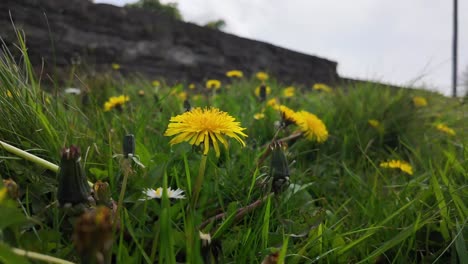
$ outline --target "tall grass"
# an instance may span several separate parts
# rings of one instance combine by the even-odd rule
[[[134,165],[122,202],[119,228],[113,239],[112,256],[116,263],[170,263],[183,262],[198,263],[206,259],[219,259],[220,263],[261,263],[264,258],[276,252],[281,263],[467,263],[467,182],[468,154],[467,105],[434,93],[408,89],[397,89],[377,85],[335,86],[332,93],[315,92],[308,87],[299,87],[294,98],[282,97],[281,92],[285,85],[269,80],[272,91],[268,99],[277,97],[281,103],[295,110],[307,110],[317,115],[326,125],[330,135],[326,142],[320,144],[301,138],[289,141],[285,153],[290,165],[290,186],[283,192],[268,196],[268,189],[261,184],[267,177],[269,169],[266,162],[259,164],[266,147],[276,133],[275,124],[282,117],[278,112],[257,99],[253,90],[261,83],[253,78],[225,83],[215,95],[201,88],[190,90],[184,85],[154,87],[145,79],[124,79],[116,70],[93,78],[82,78],[79,83],[86,94],[75,96],[66,94],[59,88],[55,93],[46,93],[33,72],[20,34],[21,62],[4,47],[0,60],[0,140],[58,165],[60,148],[73,144],[81,146],[86,173],[90,181],[108,181],[113,199],[118,199],[122,186],[124,169],[115,154],[122,154],[121,138],[128,133],[136,136],[136,154],[145,168]],[[21,249],[76,262],[80,260],[71,241],[74,220],[65,217],[56,201],[57,175],[0,148],[0,176],[14,180],[19,186],[19,198],[15,201],[0,197],[0,260],[6,263],[28,263],[28,259],[11,248]],[[248,135],[246,148],[233,144],[217,158],[210,152],[207,158],[204,179],[198,203],[190,201],[202,159],[200,150],[187,144],[169,145],[169,138],[163,135],[171,117],[184,112],[183,100],[176,95],[186,91],[192,106],[215,106],[229,113],[242,123]],[[188,199],[171,200],[164,194],[161,200],[140,201],[143,188],[155,188],[160,186],[184,189]],[[108,96],[127,94],[131,99],[120,111],[103,112],[103,105]],[[380,168],[379,163],[390,159],[406,160],[413,166],[414,174],[409,176],[398,170]],[[434,125],[440,122],[445,123],[457,133],[453,136],[440,132]],[[416,95],[425,97],[429,103],[426,107],[416,108],[411,100]],[[199,231],[212,234],[210,245],[200,239]],[[279,138],[287,137],[296,130],[292,126],[280,132]],[[369,125],[369,119],[377,119],[381,125],[378,129]],[[253,115],[264,110],[264,119],[255,120]]]

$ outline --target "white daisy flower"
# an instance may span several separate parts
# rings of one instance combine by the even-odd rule
[[[64,92],[67,94],[73,94],[77,95],[81,94],[81,90],[79,88],[75,88],[69,87],[71,88],[65,88]]]
[[[141,200],[156,199],[154,198],[161,199],[163,192],[163,188],[160,187],[156,189],[144,189],[143,192],[146,196],[145,198],[139,199]],[[171,188],[167,188],[168,198],[179,199],[185,199],[185,197],[183,194],[184,191],[180,189],[172,190]]]

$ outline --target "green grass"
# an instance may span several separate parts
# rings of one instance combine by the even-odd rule
[[[296,111],[306,110],[317,115],[327,125],[329,140],[320,144],[301,137],[289,142],[285,154],[289,164],[291,184],[285,191],[269,196],[268,185],[262,185],[269,172],[269,156],[264,156],[265,146],[271,142],[275,134],[275,124],[281,117],[277,111],[258,100],[253,91],[260,83],[253,78],[226,82],[216,95],[203,89],[189,90],[186,85],[152,87],[151,81],[140,78],[124,78],[116,71],[90,78],[71,79],[66,83],[86,88],[86,98],[64,94],[59,84],[47,88],[34,75],[21,37],[19,47],[23,55],[18,63],[6,49],[0,57],[0,140],[58,165],[60,148],[74,144],[82,149],[82,159],[89,182],[106,181],[116,202],[122,189],[125,167],[116,155],[122,153],[122,138],[128,134],[135,134],[136,152],[145,168],[134,165],[129,175],[116,230],[112,240],[112,260],[119,263],[199,263],[217,253],[220,263],[261,263],[266,256],[276,252],[280,262],[291,263],[466,263],[468,259],[466,244],[468,236],[467,220],[468,180],[468,105],[457,100],[421,90],[391,88],[381,85],[336,86],[333,93],[316,92],[307,87],[296,87],[296,97],[283,98],[280,91],[287,86],[268,80],[272,92],[267,99],[278,97],[281,103]],[[23,249],[47,256],[79,263],[79,255],[71,242],[75,219],[66,217],[63,210],[57,203],[58,173],[0,148],[0,176],[13,179],[19,187],[19,197],[15,200],[0,196],[0,263],[40,263],[35,257],[25,258]],[[171,117],[184,112],[183,101],[175,95],[183,91],[188,93],[192,106],[214,106],[234,116],[245,129],[247,146],[243,148],[231,139],[228,151],[222,147],[219,159],[210,151],[204,168],[200,149],[183,143],[171,146],[164,133]],[[143,189],[163,187],[184,189],[188,199],[174,200],[164,196],[159,200],[140,201]],[[129,94],[130,100],[121,111],[103,112],[103,106],[108,97]],[[379,163],[391,159],[407,160],[415,170],[412,176],[397,170],[381,168]],[[445,123],[457,133],[453,137],[434,128],[436,123]],[[417,95],[425,97],[429,105],[421,108],[413,107],[412,98]],[[198,201],[191,199],[201,173],[204,177]],[[288,137],[299,127],[292,125],[279,132],[278,138]],[[199,231],[212,234],[210,247],[200,239]],[[380,120],[382,128],[377,130],[368,124],[369,119]],[[258,121],[252,117],[263,109],[266,116]],[[138,96],[138,90],[144,90],[145,96]],[[221,217],[207,221],[217,215]]]

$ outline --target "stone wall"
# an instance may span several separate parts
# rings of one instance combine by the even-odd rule
[[[58,68],[67,68],[74,59],[78,58],[87,65],[91,65],[99,71],[109,69],[111,63],[120,63],[123,74],[140,73],[151,79],[163,77],[170,81],[193,81],[200,82],[209,78],[223,78],[226,71],[238,68],[248,75],[261,70],[267,71],[276,77],[281,82],[288,84],[294,83],[308,85],[317,82],[331,83],[338,78],[336,68],[338,63],[321,58],[292,51],[269,44],[240,37],[188,23],[178,21],[152,11],[124,8],[103,4],[94,4],[88,0],[0,0],[0,36],[10,49],[17,40],[12,24],[12,19],[17,29],[24,30],[27,40],[28,51],[34,65],[40,65],[44,59],[46,71],[51,69],[54,65]]]

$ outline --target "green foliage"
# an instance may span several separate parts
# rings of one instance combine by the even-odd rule
[[[276,97],[283,104],[296,111],[306,110],[315,114],[325,123],[329,132],[329,140],[320,144],[300,137],[288,138],[300,129],[294,125],[278,130],[274,127],[282,118],[276,109],[257,99],[253,91],[260,83],[254,79],[237,79],[224,84],[219,91],[191,90],[184,85],[153,87],[149,81],[139,78],[124,78],[115,71],[80,80],[88,93],[76,96],[65,94],[60,88],[46,94],[32,72],[22,41],[23,61],[16,63],[6,50],[0,57],[0,140],[57,164],[61,147],[73,144],[81,147],[82,162],[89,181],[107,181],[113,198],[118,199],[124,177],[128,172],[128,179],[112,249],[113,258],[120,263],[153,263],[200,262],[204,259],[219,259],[223,263],[259,263],[268,255],[276,254],[287,263],[380,263],[463,262],[467,259],[466,240],[468,236],[467,222],[468,134],[466,128],[468,107],[453,99],[429,92],[373,85],[337,86],[332,93],[317,92],[305,87],[299,87],[294,98],[283,97],[281,91],[287,86],[268,79],[272,92],[266,100]],[[73,219],[66,217],[56,201],[58,179],[55,173],[0,149],[0,174],[3,179],[12,178],[19,186],[19,198],[11,198],[0,184],[0,261],[16,258],[17,263],[28,263],[12,248],[18,248],[76,262],[79,258],[72,243]],[[171,117],[184,113],[184,92],[193,107],[215,106],[238,119],[248,136],[245,149],[231,139],[228,150],[222,149],[219,159],[211,150],[204,165],[201,148],[184,143],[171,146],[164,133]],[[270,194],[271,182],[269,145],[275,136],[288,144],[281,157],[282,167],[289,175],[291,184],[275,194]],[[171,199],[164,193],[161,199],[142,200],[142,189],[159,187],[182,188],[187,199]],[[122,153],[122,138],[128,134],[135,134],[137,158],[146,168],[118,155]],[[398,170],[381,168],[379,164],[390,159],[406,160],[414,168],[414,175],[408,175]],[[110,96],[128,95],[131,99],[121,107],[105,112],[102,106]],[[424,96],[428,102],[427,107],[416,108],[411,101],[415,95]],[[449,135],[435,128],[437,123],[444,123],[455,131],[456,135]],[[200,232],[211,234],[211,245],[200,240]],[[204,171],[202,188],[198,189],[196,181],[200,171]],[[381,127],[375,128],[368,123],[370,119],[379,120]],[[264,119],[253,119],[255,113],[264,113]],[[200,192],[198,202],[193,202],[193,192]],[[126,162],[131,162],[131,170],[127,170]]]
[[[173,18],[177,20],[182,20],[182,16],[178,8],[177,3],[170,3],[164,4],[162,3],[158,0],[138,0],[138,1],[134,3],[126,4],[125,7],[138,8],[149,10],[164,14]]]
[[[211,21],[205,24],[205,28],[206,27],[217,30],[221,30],[225,28],[226,27],[226,23],[223,19],[219,19],[217,20]]]

